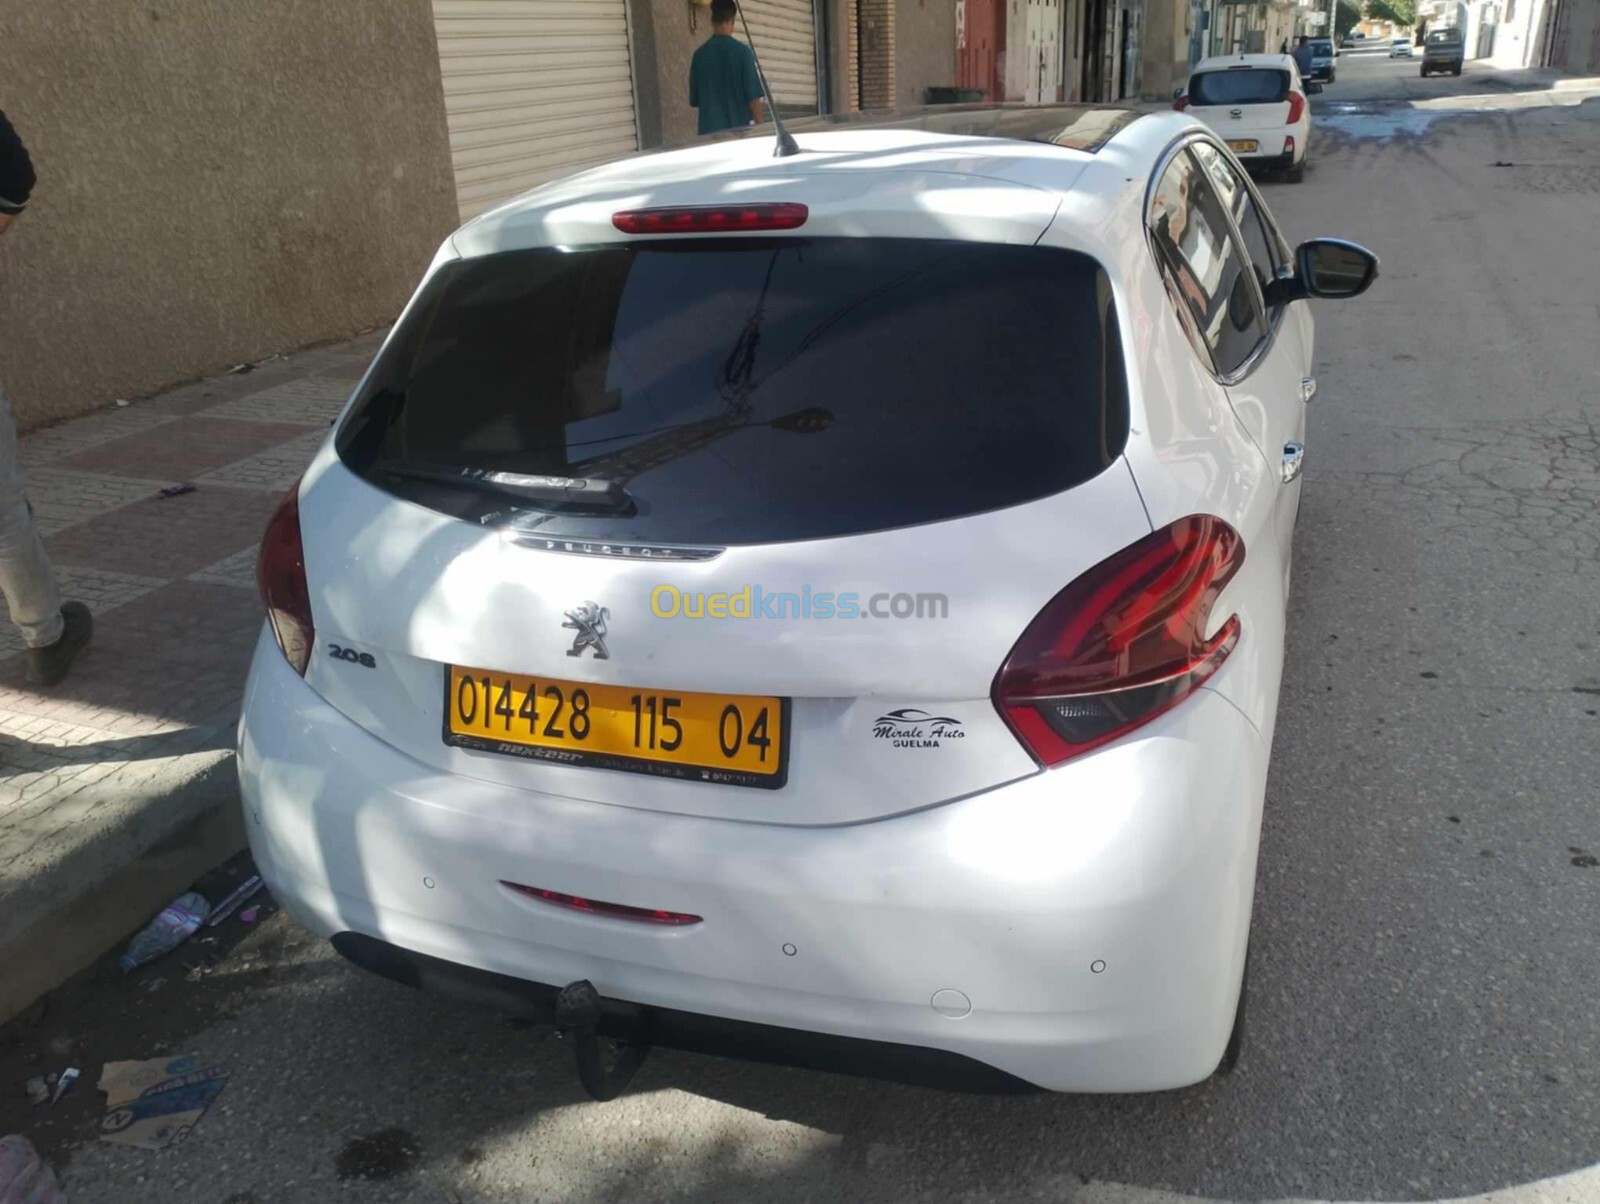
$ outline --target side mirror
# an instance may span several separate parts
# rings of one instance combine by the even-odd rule
[[[1304,90],[1307,95],[1318,95],[1322,93],[1324,89],[1322,83],[1315,81],[1304,81]]]
[[[1379,275],[1379,261],[1376,255],[1360,245],[1340,239],[1323,238],[1311,240],[1300,245],[1296,252],[1296,291],[1305,296],[1332,299],[1356,297],[1368,289]]]

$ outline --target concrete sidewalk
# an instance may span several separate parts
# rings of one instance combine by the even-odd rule
[[[257,542],[271,512],[306,464],[382,339],[381,331],[345,343],[278,358],[249,371],[200,382],[29,435],[22,441],[28,493],[66,596],[88,602],[97,620],[95,638],[66,681],[50,691],[31,688],[24,682],[22,644],[14,628],[0,623],[0,1022],[95,958],[205,869],[242,845],[231,751],[239,698],[262,614],[253,581]],[[192,481],[197,491],[163,500],[162,486]]]

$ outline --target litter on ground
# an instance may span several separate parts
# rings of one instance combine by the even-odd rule
[[[100,1122],[100,1140],[151,1150],[160,1150],[184,1140],[225,1086],[229,1075],[221,1069],[203,1067],[196,1055],[188,1054],[170,1058],[105,1063],[98,1086],[107,1096],[107,1109]]]

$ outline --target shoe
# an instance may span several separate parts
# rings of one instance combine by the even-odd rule
[[[26,677],[31,684],[46,686],[55,685],[66,676],[76,656],[89,642],[93,628],[92,616],[87,606],[81,602],[73,601],[63,605],[61,611],[64,623],[62,635],[52,644],[29,650]]]

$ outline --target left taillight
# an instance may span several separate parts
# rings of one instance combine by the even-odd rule
[[[306,575],[298,507],[299,484],[298,480],[282,501],[269,522],[260,547],[257,569],[257,583],[275,639],[286,659],[299,675],[304,675],[314,646],[314,628]]]
[[[1246,548],[1237,532],[1220,518],[1196,514],[1176,521],[1098,564],[1057,595],[1033,620],[1007,658],[995,682],[993,701],[1016,735],[1041,764],[1050,768],[1124,735],[1177,705],[1216,672],[1236,645],[1241,631],[1237,615],[1228,617],[1208,637],[1215,600],[1243,563]]]
[[[1177,111],[1185,111],[1189,106],[1190,100],[1187,94],[1175,98],[1172,108]]]

